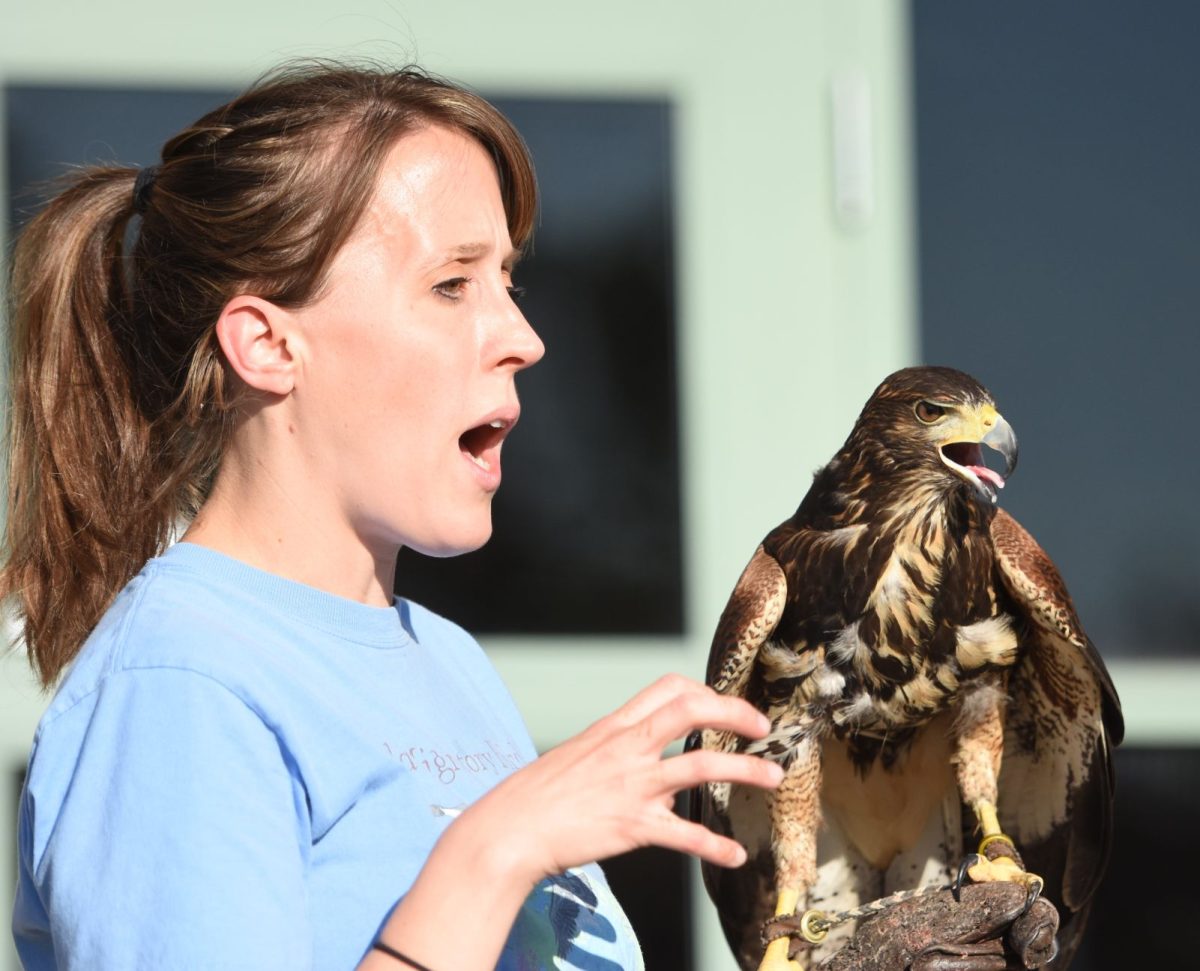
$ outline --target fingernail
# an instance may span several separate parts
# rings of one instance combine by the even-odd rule
[[[771,728],[771,722],[769,718],[759,712],[759,723],[760,731],[764,734],[768,733]]]
[[[738,845],[734,854],[732,865],[735,867],[740,867],[747,861],[747,853],[744,847]]]
[[[784,778],[785,772],[782,766],[774,762],[768,762],[771,778],[774,785],[778,786]]]

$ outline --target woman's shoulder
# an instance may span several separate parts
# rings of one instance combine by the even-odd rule
[[[85,643],[47,711],[44,722],[75,705],[115,678],[126,680],[166,669],[215,681],[248,702],[266,686],[318,678],[329,665],[346,663],[348,651],[370,656],[407,645],[410,638],[396,609],[366,607],[249,567],[213,551],[187,544],[178,544],[152,560],[123,588]],[[430,630],[432,622],[421,616],[417,628]]]
[[[214,634],[220,628],[231,628],[229,612],[202,589],[180,583],[178,576],[159,570],[152,561],[122,589],[85,642],[74,662],[68,669],[42,719],[42,728],[81,704],[89,701],[107,682],[115,678],[128,678],[142,672],[165,669],[192,671],[197,675],[212,678],[219,666],[220,649],[205,650],[205,646],[219,645],[222,639]]]

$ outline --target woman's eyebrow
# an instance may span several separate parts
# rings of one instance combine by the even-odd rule
[[[437,265],[453,262],[469,262],[482,258],[493,251],[493,244],[486,242],[474,242],[457,245],[444,252]],[[503,260],[503,267],[510,271],[515,267],[523,254],[520,249],[512,248]]]
[[[456,245],[444,253],[446,262],[459,261],[465,262],[481,258],[489,253],[493,248],[491,244],[484,242],[474,242]]]

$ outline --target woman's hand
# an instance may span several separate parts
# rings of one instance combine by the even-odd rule
[[[723,696],[700,684],[677,675],[668,675],[641,692],[626,704],[508,778],[465,812],[457,825],[496,831],[496,843],[513,855],[505,862],[532,882],[572,866],[603,859],[639,847],[655,845],[692,854],[717,865],[736,866],[745,861],[745,851],[737,842],[677,816],[673,810],[676,792],[707,782],[726,781],[774,789],[782,779],[781,767],[757,757],[700,750],[664,759],[663,752],[671,743],[700,728],[718,729],[758,739],[769,731],[768,719],[741,699]]]
[[[743,847],[673,813],[675,793],[706,782],[725,781],[774,789],[782,779],[781,767],[757,757],[699,750],[664,759],[663,749],[696,729],[711,728],[759,739],[769,731],[768,720],[744,701],[720,695],[701,684],[673,675],[660,679],[617,710],[507,778],[458,817],[442,835],[409,893],[400,902],[380,935],[390,945],[433,969],[462,971],[494,967],[519,907],[541,878],[649,844],[679,850],[719,865],[738,866],[746,859]],[[372,950],[359,966],[360,971],[384,971],[404,964]],[[461,932],[464,914],[470,914],[470,933]]]

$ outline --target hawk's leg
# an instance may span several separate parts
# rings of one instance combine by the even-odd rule
[[[998,780],[1003,752],[1003,683],[995,680],[982,683],[963,700],[956,722],[956,752],[954,758],[958,783],[963,799],[975,813],[981,834],[979,861],[969,868],[968,873],[975,882],[1009,881],[1022,884],[1032,892],[1040,891],[1043,878],[1025,871],[1012,841],[1001,829],[997,815]]]
[[[809,737],[797,746],[782,783],[769,798],[769,809],[774,833],[775,881],[776,895],[775,916],[792,916],[805,901],[809,890],[816,880],[817,868],[816,838],[820,817],[819,804],[820,782],[820,743]],[[770,941],[758,971],[803,971],[803,964],[788,957],[792,938],[786,936]]]
[[[968,868],[967,873],[974,882],[1008,881],[1023,884],[1033,896],[1040,892],[1043,882],[1040,876],[1025,871],[1020,858],[1010,837],[1003,833],[999,824],[995,804],[982,800],[973,805],[979,824],[982,836],[977,856],[978,861]]]

